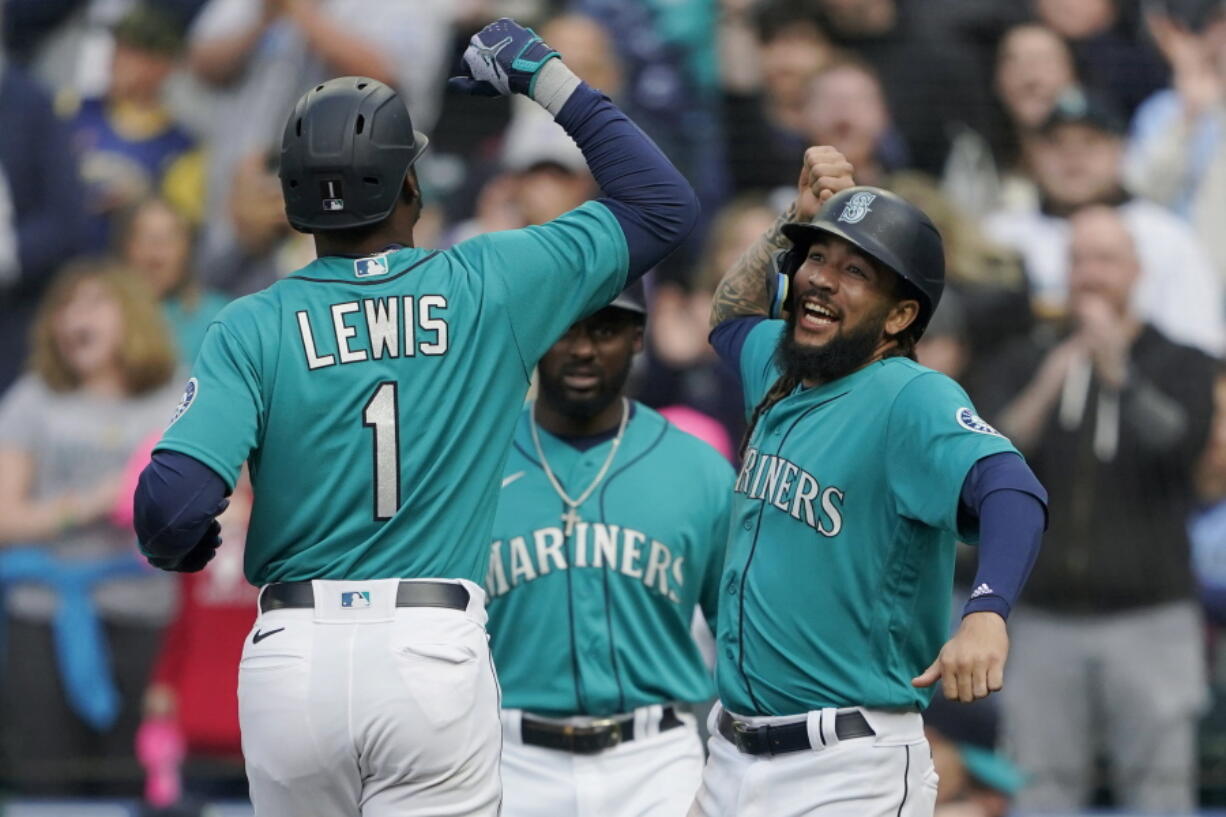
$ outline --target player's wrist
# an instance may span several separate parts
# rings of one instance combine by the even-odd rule
[[[547,110],[555,119],[566,103],[578,88],[581,81],[559,58],[551,58],[533,75],[528,88],[528,96]]]

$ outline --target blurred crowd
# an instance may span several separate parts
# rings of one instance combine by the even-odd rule
[[[1226,3],[1218,0],[319,0],[0,0],[0,791],[21,795],[135,795],[166,805],[180,799],[243,796],[233,669],[255,609],[240,567],[249,495],[240,488],[224,518],[227,545],[205,573],[180,577],[144,568],[131,535],[131,486],[172,409],[209,321],[229,300],[261,289],[313,258],[313,244],[285,222],[277,169],[281,125],[301,91],[329,75],[364,74],[397,86],[432,146],[417,166],[426,202],[416,241],[441,248],[480,233],[544,222],[599,193],[576,147],[540,108],[522,99],[483,100],[445,93],[445,79],[473,31],[503,14],[530,22],[580,76],[609,95],[658,143],[698,190],[705,217],[688,244],[649,276],[649,342],[632,391],[650,406],[678,410],[730,457],[745,427],[739,386],[706,345],[709,302],[721,275],[792,199],[805,146],[833,144],[853,162],[858,182],[891,188],[930,214],[945,236],[949,288],[918,351],[921,362],[959,379],[985,417],[1016,442],[1052,494],[1048,538],[1026,593],[1010,620],[1013,649],[1005,692],[983,705],[935,708],[928,724],[942,777],[939,813],[948,817],[1107,806],[1170,814],[1226,803],[1226,373]]]

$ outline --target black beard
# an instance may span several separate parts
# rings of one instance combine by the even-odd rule
[[[785,330],[776,346],[775,359],[784,377],[790,377],[800,381],[830,382],[850,374],[868,362],[883,336],[888,309],[881,310],[879,314],[865,316],[861,326],[848,330],[840,330],[819,348],[798,343],[794,336],[800,310],[794,309],[789,314]]]
[[[582,421],[590,420],[619,398],[629,376],[633,359],[629,358],[623,370],[601,380],[597,391],[591,398],[577,399],[570,398],[560,376],[556,380],[542,375],[539,380],[540,397],[555,410],[566,417]]]

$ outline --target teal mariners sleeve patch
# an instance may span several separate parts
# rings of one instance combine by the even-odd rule
[[[746,415],[752,413],[753,409],[765,395],[780,374],[775,362],[775,351],[781,335],[786,325],[784,320],[764,320],[751,330],[742,348],[740,365]]]
[[[978,415],[965,391],[954,381],[937,372],[925,371],[904,384],[895,399],[888,419],[887,444],[888,459],[887,474],[900,513],[904,516],[953,533],[968,541],[975,540],[974,531],[958,530],[957,509],[963,483],[969,470],[979,459],[996,453],[1016,451],[1012,443]]]
[[[209,327],[182,397],[157,448],[187,454],[208,466],[225,480],[229,488],[233,489],[242,465],[256,443],[261,407],[258,367],[233,333],[219,320]]]
[[[625,284],[630,258],[625,236],[612,213],[602,203],[589,202],[543,225],[487,234],[466,241],[453,249],[471,269],[482,270],[491,298],[502,306],[508,318],[525,370],[529,373],[540,358],[571,324],[610,303]]]

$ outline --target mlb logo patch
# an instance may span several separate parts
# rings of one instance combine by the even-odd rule
[[[371,605],[371,595],[369,591],[346,591],[341,593],[341,608],[369,608]]]
[[[325,212],[338,212],[344,210],[344,199],[325,199],[322,204]]]
[[[389,270],[389,265],[386,257],[382,255],[358,259],[354,260],[354,271],[355,277],[362,278],[378,276],[387,274]]]

